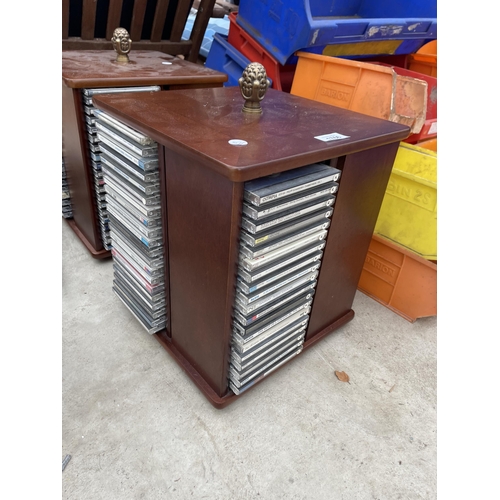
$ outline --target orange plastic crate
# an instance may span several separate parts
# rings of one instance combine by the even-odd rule
[[[421,131],[417,134],[411,135],[404,141],[413,144],[420,143],[421,141],[432,138],[437,136],[437,78],[422,73],[418,73],[395,65],[388,65],[387,63],[379,62],[375,63],[391,67],[398,75],[405,76],[417,79],[424,80],[427,84],[427,104],[426,119]]]
[[[411,132],[415,134],[420,132],[426,120],[427,104],[427,82],[410,77],[397,74],[392,67],[382,65],[302,52],[297,52],[298,62],[291,90],[292,94],[372,116],[411,126]]]
[[[437,153],[437,136],[436,138],[420,141],[416,144],[414,145],[416,146],[433,151]]]
[[[408,65],[408,69],[420,73],[426,74],[437,78],[437,40],[434,40],[424,45],[415,53],[408,56],[409,61]]]
[[[374,234],[371,241],[358,285],[358,289],[367,295],[409,321],[414,322],[419,318],[437,315],[437,263],[427,260],[408,250],[380,236]]]

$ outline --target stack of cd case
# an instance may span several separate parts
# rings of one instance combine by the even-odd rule
[[[164,258],[163,229],[161,214],[160,189],[158,161],[158,145],[154,140],[117,120],[99,109],[94,109],[96,133],[100,148],[100,169],[103,175],[106,207],[109,220],[109,231],[114,273],[113,290],[131,312],[149,333],[155,333],[165,328],[167,319]]]
[[[65,169],[64,159],[62,159],[62,216],[67,219],[72,218],[73,216],[71,204],[71,198],[68,184],[67,180],[66,167]]]
[[[127,92],[160,91],[160,86],[145,86],[143,87],[107,88],[83,89],[82,92],[83,106],[85,114],[89,155],[91,161],[95,192],[95,199],[97,210],[97,222],[101,229],[101,236],[103,247],[107,250],[111,250],[111,239],[109,233],[109,220],[105,197],[104,183],[103,174],[101,168],[101,148],[100,141],[97,135],[97,131],[95,111],[92,100],[93,95],[110,93]]]
[[[314,164],[245,182],[240,235],[240,245],[236,292],[233,310],[233,326],[228,381],[230,389],[236,394],[240,394],[302,351],[323,253],[339,186],[341,171],[335,167],[323,164]]]

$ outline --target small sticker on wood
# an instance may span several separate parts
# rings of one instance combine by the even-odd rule
[[[244,140],[238,139],[232,139],[227,142],[231,145],[238,146],[244,146],[248,144],[248,142]]]
[[[351,137],[335,132],[332,133],[316,136],[314,138],[324,142],[328,142],[333,141],[345,139]]]

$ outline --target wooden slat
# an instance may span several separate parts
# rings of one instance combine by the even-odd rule
[[[175,43],[168,41],[155,42],[145,41],[138,41],[133,42],[131,55],[133,55],[133,50],[152,50],[174,55],[182,55],[187,56],[190,52],[192,45],[192,41],[183,41]],[[112,50],[113,48],[111,42],[105,39],[83,40],[81,38],[73,37],[62,41],[62,50]]]
[[[94,38],[95,28],[96,11],[97,1],[95,0],[83,0],[82,11],[82,25],[81,38],[84,40],[90,40]]]
[[[131,24],[131,28],[129,34],[132,41],[137,41],[141,40],[143,26],[146,8],[147,0],[135,0],[134,4]]]
[[[62,39],[67,39],[69,35],[69,0],[62,0]]]
[[[120,20],[122,8],[123,0],[110,0],[108,12],[107,24],[106,31],[106,39],[111,40],[113,33],[116,28],[120,27]]]
[[[197,63],[199,52],[207,26],[216,0],[202,0],[194,23],[190,38],[192,42],[192,47],[187,59],[192,62]]]
[[[103,39],[83,40],[78,37],[72,37],[62,41],[62,50],[112,50],[113,48],[112,44],[110,41]]]
[[[216,0],[201,0],[189,41],[182,41],[181,39],[190,8],[190,0],[179,0],[171,31],[170,40],[162,40],[162,35],[167,17],[170,0],[158,0],[155,11],[151,32],[151,41],[141,39],[147,4],[147,0],[135,0],[129,33],[134,43],[132,48],[143,50],[156,50],[174,55],[183,55],[191,62],[197,62],[204,34],[210,18]],[[63,0],[62,30],[63,50],[108,50],[113,48],[110,42],[114,30],[119,27],[123,8],[123,0],[109,0],[109,7],[106,28],[106,38],[94,39],[95,31],[97,0],[82,0],[82,22],[81,37],[69,37],[69,19],[70,13],[69,6],[70,0]]]
[[[152,42],[158,42],[161,40],[164,27],[166,19],[167,12],[169,4],[169,0],[158,0],[153,21],[151,33],[151,38],[150,38]]]
[[[171,41],[176,42],[180,41],[186,22],[190,9],[190,0],[179,0],[179,1],[172,28],[170,38]]]
[[[167,40],[159,42],[154,42],[146,41],[134,42],[133,47],[138,50],[154,50],[162,52],[173,55],[185,55],[189,54],[192,45],[190,41],[173,42]]]

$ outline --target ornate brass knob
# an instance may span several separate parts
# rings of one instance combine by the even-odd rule
[[[251,62],[244,70],[241,77],[238,81],[242,97],[245,99],[245,103],[241,111],[255,113],[262,113],[262,109],[260,103],[263,99],[270,83],[263,65],[256,62]]]
[[[113,35],[111,39],[114,49],[117,53],[116,61],[122,63],[128,63],[129,61],[128,53],[130,52],[131,48],[132,41],[128,32],[126,29],[119,27],[114,30]]]

